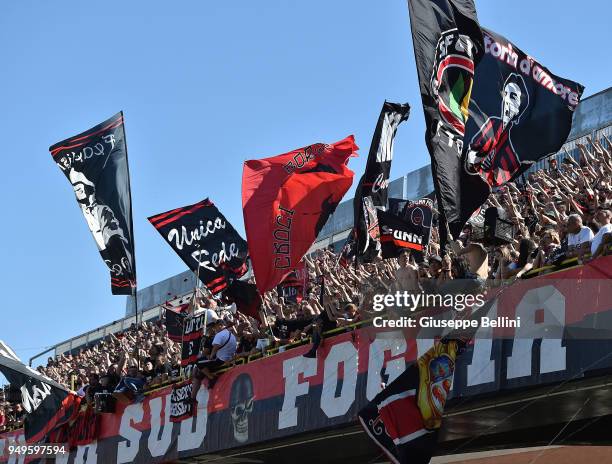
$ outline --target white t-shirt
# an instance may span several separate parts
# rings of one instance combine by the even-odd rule
[[[603,226],[602,226],[598,232],[594,237],[591,242],[591,254],[594,254],[599,246],[602,240],[604,235],[608,233],[612,233],[612,224],[607,224]]]
[[[574,246],[582,244],[590,241],[593,239],[594,235],[592,231],[589,227],[582,226],[580,231],[575,234],[568,234],[568,246]]]
[[[224,329],[217,333],[214,338],[212,344],[221,346],[216,353],[217,358],[223,361],[227,361],[232,359],[237,349],[237,343],[235,337],[228,329]]]

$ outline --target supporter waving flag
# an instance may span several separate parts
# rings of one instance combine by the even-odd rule
[[[116,295],[136,295],[136,278],[130,180],[124,126],[123,112],[121,112],[87,131],[51,146],[50,151],[54,160],[73,186],[77,201],[98,248],[99,252],[110,271],[112,293]]]
[[[247,250],[246,243],[216,206],[208,198],[195,204],[189,205],[147,218],[191,270],[196,274],[212,293],[217,293],[225,289],[228,285],[227,278],[228,270],[234,276],[239,277],[245,274],[248,269],[246,264]]]
[[[23,364],[10,347],[0,340],[0,371],[6,378],[11,385],[21,391],[23,408],[27,413],[24,423],[24,432],[27,443],[33,443],[40,442],[51,432],[62,425],[76,418],[79,410],[80,398],[58,383]]]
[[[289,273],[294,270],[315,240],[324,225],[352,184],[354,174],[346,165],[350,157],[356,156],[357,146],[352,135],[331,145],[318,143],[270,158],[245,161],[242,182],[242,204],[249,252],[259,292],[263,293],[275,287]]]

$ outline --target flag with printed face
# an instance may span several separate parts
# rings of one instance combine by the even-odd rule
[[[401,215],[406,221],[410,223],[416,228],[422,230],[421,234],[423,237],[423,246],[427,246],[429,244],[434,215],[434,200],[431,198],[425,197],[420,199],[412,201],[408,201],[405,205]]]
[[[123,113],[121,112],[109,119],[82,133],[51,146],[49,150],[58,166],[68,179],[74,190],[78,204],[97,245],[99,252],[110,271],[112,293],[116,295],[136,295],[136,275],[130,181],[124,125]]]
[[[480,27],[473,0],[409,0],[409,6],[415,55],[427,128],[426,139],[432,162],[432,172],[441,221],[440,238],[443,245],[447,242],[447,234],[458,237],[464,224],[484,202],[492,189],[516,178],[538,160],[559,150],[570,132],[573,114],[584,89],[580,84],[557,76],[501,35]]]
[[[582,85],[554,74],[503,36],[483,28],[484,55],[476,67],[474,87],[469,109],[470,118],[466,126],[463,160],[465,172],[488,188],[498,187],[517,177],[541,158],[558,151],[566,140],[571,129],[574,111],[578,104],[584,89]],[[472,189],[464,189],[466,197],[463,201],[472,206],[461,215],[466,220],[486,200],[486,196],[472,200]]]
[[[347,166],[348,158],[358,155],[353,135],[333,144],[318,143],[270,158],[245,161],[242,182],[242,204],[249,252],[259,292],[263,293],[275,287],[289,273],[296,268],[353,182],[353,173]]]
[[[236,278],[245,274],[249,268],[246,263],[247,253],[247,246],[245,242],[231,224],[212,202],[208,198],[200,202],[171,210],[148,218],[151,223],[185,263],[199,278],[202,283],[213,293],[218,293],[227,287],[229,274]]]

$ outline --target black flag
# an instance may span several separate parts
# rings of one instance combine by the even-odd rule
[[[422,225],[415,225],[411,222],[403,219],[394,215],[389,212],[378,210],[378,219],[380,230],[380,240],[383,259],[396,258],[403,250],[414,250],[421,253],[426,245],[424,239],[426,230]]]
[[[134,295],[136,291],[136,276],[130,183],[123,113],[120,113],[87,131],[51,146],[50,151],[56,163],[69,180],[76,194],[76,198],[101,255],[110,270],[112,293],[116,295]]]
[[[167,333],[168,338],[173,341],[180,342],[182,338],[183,334],[183,328],[185,320],[187,317],[188,313],[179,311],[166,307],[165,310],[165,325]]]
[[[236,279],[234,279],[225,292],[225,296],[230,300],[234,302],[238,311],[245,315],[253,318],[261,322],[260,314],[259,312],[262,306],[262,300],[257,290],[257,285]]]
[[[464,165],[466,172],[488,187],[497,187],[519,176],[531,165],[543,157],[558,151],[566,140],[571,128],[573,114],[585,87],[577,83],[557,76],[502,36],[483,28],[484,46],[484,55],[476,68],[475,81],[470,107],[470,118],[466,127],[464,150]],[[464,189],[462,203],[469,205],[468,209],[463,208],[461,218],[464,223],[485,200],[486,196],[474,199],[471,189]]]
[[[245,242],[223,215],[208,198],[198,203],[182,207],[147,218],[191,270],[198,275],[203,284],[213,293],[217,293],[228,287],[227,274],[237,277],[244,275],[248,269],[246,264],[247,246]]]
[[[0,371],[13,387],[20,389],[22,397],[22,405],[27,414],[24,423],[24,433],[27,443],[35,443],[41,441],[51,432],[58,427],[76,418],[79,410],[80,398],[58,383],[23,364],[10,347],[0,340]]]
[[[483,53],[483,40],[473,0],[409,0],[409,8],[415,57],[426,124],[426,142],[431,158],[431,164],[434,186],[440,209],[440,234],[442,243],[446,243],[447,223],[453,236],[457,236],[462,226],[460,197],[461,181],[461,156],[471,94],[474,81],[474,70]]]
[[[479,26],[473,0],[410,0],[409,5],[415,54],[427,126],[426,139],[432,160],[432,172],[441,215],[440,240],[446,242],[447,228],[456,239],[467,219],[484,203],[491,189],[517,177],[536,161],[559,150],[570,132],[573,113],[583,92],[583,86],[555,75],[503,37]]]
[[[430,241],[431,229],[433,222],[434,200],[430,198],[425,197],[420,199],[412,201],[408,201],[405,205],[401,215],[397,215],[402,217],[416,228],[423,237],[422,243],[424,247],[428,246]]]
[[[388,188],[391,164],[393,156],[393,143],[398,126],[404,121],[408,119],[410,108],[408,104],[393,103],[385,101],[381,110],[370,147],[365,171],[357,187],[354,199],[354,226],[357,232],[357,247],[360,251],[365,249],[367,241],[367,228],[365,224],[363,205],[363,197],[371,197],[373,206],[387,208]]]

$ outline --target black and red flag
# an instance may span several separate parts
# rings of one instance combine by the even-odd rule
[[[236,304],[236,309],[243,314],[253,318],[261,322],[260,313],[262,306],[262,299],[257,290],[256,285],[241,280],[235,279],[228,287],[224,293],[224,296]]]
[[[423,251],[426,245],[425,240],[426,229],[421,225],[416,225],[409,221],[385,211],[378,210],[378,218],[380,230],[380,239],[382,256],[384,259],[395,258],[404,250],[414,250],[419,252]]]
[[[208,198],[195,204],[189,205],[147,218],[191,270],[196,274],[204,285],[213,293],[217,293],[228,287],[227,275],[230,271],[234,277],[239,277],[245,274],[248,269],[246,262],[247,254],[247,248],[246,243],[215,205]]]
[[[197,362],[200,351],[202,337],[204,334],[206,325],[211,321],[207,320],[210,310],[205,310],[191,315],[186,318],[183,326],[181,364],[181,366],[189,371],[186,375],[190,375],[190,368]]]
[[[366,251],[368,240],[365,214],[363,204],[363,198],[370,197],[374,207],[386,209],[391,165],[393,157],[393,150],[395,135],[400,124],[409,118],[410,106],[406,104],[400,104],[385,101],[381,110],[373,136],[369,152],[365,171],[358,184],[353,202],[354,216],[354,227],[357,237],[357,248],[361,255]]]
[[[583,92],[583,86],[555,75],[502,36],[479,26],[473,0],[409,0],[409,7],[416,61],[427,128],[426,140],[431,157],[434,185],[439,206],[441,242],[446,243],[448,231],[456,239],[467,219],[484,203],[491,189],[516,178],[536,161],[560,149],[570,132],[573,113]]]
[[[51,146],[50,151],[54,160],[73,186],[77,201],[95,241],[102,258],[110,270],[112,293],[116,295],[136,295],[136,275],[130,181],[123,115],[121,111],[109,119],[82,133]]]
[[[49,434],[61,426],[75,419],[79,413],[80,399],[74,392],[68,391],[65,387],[25,365],[21,361],[10,347],[0,340],[0,371],[8,381],[10,385],[20,390],[22,397],[22,405],[26,414],[24,422],[24,433],[27,443],[36,443],[41,441]]]
[[[168,338],[173,341],[180,342],[182,338],[183,332],[183,325],[186,318],[188,314],[177,310],[166,307],[164,316],[167,333]]]
[[[488,188],[497,187],[516,178],[538,160],[559,150],[570,133],[574,111],[580,100],[584,87],[575,82],[555,75],[533,58],[525,53],[504,37],[483,27],[484,55],[476,67],[474,87],[469,110],[470,118],[466,127],[463,158],[465,171],[477,180],[480,188],[483,184]],[[462,212],[462,219],[466,220],[484,201],[486,197],[472,201],[471,189],[463,189],[466,198],[461,201],[476,206]]]
[[[394,464],[428,464],[434,452],[446,402],[451,393],[455,368],[456,358],[460,349],[460,343],[454,340],[436,342],[434,346],[409,367],[397,378],[385,388],[364,408],[358,414],[359,421],[369,436],[385,453]]]
[[[294,303],[300,303],[305,295],[307,283],[308,275],[304,261],[302,260],[295,269],[288,274],[279,284],[277,288],[278,295],[284,299],[284,301]]]
[[[263,293],[275,287],[289,273],[294,269],[308,250],[352,183],[354,173],[346,166],[349,158],[357,155],[357,146],[352,135],[331,145],[319,143],[266,159],[249,160],[244,163],[242,186],[242,204],[249,252],[259,292]]]
[[[193,416],[193,403],[191,396],[193,385],[191,380],[172,385],[172,391],[170,397],[171,404],[170,409],[170,415],[169,422],[179,422]]]

